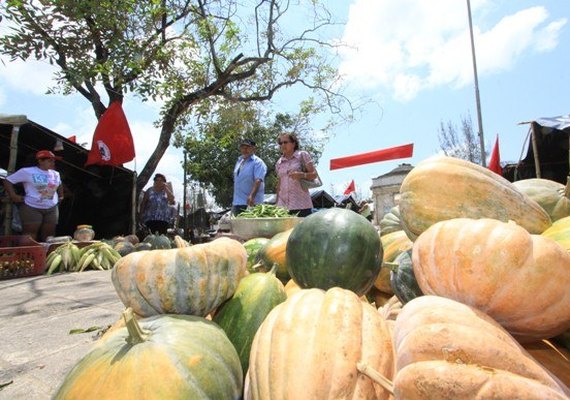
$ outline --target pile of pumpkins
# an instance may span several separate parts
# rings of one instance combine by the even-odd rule
[[[158,234],[150,234],[144,237],[142,241],[139,240],[138,236],[133,234],[124,236],[117,236],[110,240],[105,241],[112,247],[122,256],[138,251],[177,248],[189,246],[189,243],[177,235],[172,241],[167,235],[156,233]]]
[[[108,331],[91,352],[75,365],[53,398],[60,399],[165,399],[188,398],[215,399],[569,399],[569,388],[525,351],[521,343],[556,337],[570,328],[570,203],[564,189],[536,179],[521,187],[475,164],[447,157],[436,157],[419,163],[402,182],[400,205],[382,220],[380,232],[366,219],[349,210],[336,208],[313,213],[292,229],[269,239],[256,238],[243,244],[227,237],[194,246],[129,253],[118,261],[112,270],[112,280],[118,295],[127,308],[121,324]]]

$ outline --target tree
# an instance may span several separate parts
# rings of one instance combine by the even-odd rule
[[[438,138],[442,151],[447,156],[459,158],[470,161],[477,164],[481,164],[481,152],[479,143],[476,136],[473,131],[471,118],[469,114],[461,117],[461,131],[459,134],[456,126],[450,121],[448,121],[446,126],[441,120]]]
[[[184,137],[178,135],[175,143],[183,146],[187,154],[187,170],[195,181],[206,187],[215,199],[218,205],[226,207],[231,205],[233,194],[233,170],[239,154],[239,141],[244,138],[253,139],[256,143],[256,154],[263,159],[268,168],[265,183],[265,193],[275,192],[276,183],[275,164],[281,153],[276,141],[279,134],[285,131],[293,131],[298,135],[303,149],[311,153],[314,159],[319,159],[323,145],[323,138],[315,136],[309,126],[312,116],[316,111],[312,103],[308,101],[303,104],[299,113],[294,115],[279,113],[272,117],[269,113],[250,104],[229,104],[218,111],[214,118],[199,122],[191,134]]]
[[[234,0],[158,0],[149,1],[129,0],[51,0],[31,1],[7,0],[2,14],[13,23],[11,32],[0,38],[0,53],[15,59],[29,59],[46,60],[59,67],[52,92],[79,93],[89,101],[98,119],[111,101],[122,100],[126,93],[135,93],[143,102],[150,99],[164,103],[156,124],[161,128],[158,145],[138,176],[137,193],[145,186],[176,133],[183,135],[191,124],[202,117],[225,109],[222,103],[244,103],[270,100],[281,89],[297,85],[316,93],[319,99],[338,115],[352,107],[337,89],[336,72],[330,65],[329,54],[319,50],[334,47],[320,36],[334,24],[328,11],[316,0],[310,2],[279,0],[240,1]]]

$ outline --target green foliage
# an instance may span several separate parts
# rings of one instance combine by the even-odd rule
[[[194,141],[204,140],[203,147],[229,143],[252,126],[230,118],[227,103],[270,101],[277,91],[296,85],[304,87],[310,95],[320,98],[321,104],[311,99],[315,111],[323,111],[325,105],[336,115],[346,112],[352,114],[352,106],[340,92],[335,69],[328,57],[335,53],[325,50],[335,46],[323,36],[334,23],[330,18],[330,13],[318,2],[292,2],[281,0],[267,2],[160,0],[143,1],[133,0],[47,0],[33,1],[7,0],[0,14],[9,24],[10,28],[0,39],[0,54],[16,59],[26,60],[30,58],[46,61],[59,67],[51,93],[79,93],[91,104],[98,119],[110,101],[122,99],[127,93],[133,93],[143,101],[156,101],[163,105],[155,124],[161,129],[157,147],[139,175],[137,186],[139,191],[145,186],[167,148],[173,135],[205,129],[205,133],[193,134],[186,146],[189,152],[203,148]],[[211,133],[211,124],[219,119],[224,133]],[[213,167],[206,158],[200,171]],[[222,155],[233,159],[235,148]],[[202,158],[202,154],[191,154],[195,161]],[[202,179],[216,184],[220,179]],[[222,122],[232,120],[235,126]]]
[[[192,178],[210,191],[219,205],[226,207],[231,206],[233,191],[233,169],[240,154],[239,143],[242,138],[252,138],[256,143],[256,155],[263,159],[268,168],[265,184],[265,193],[275,193],[277,178],[275,171],[275,164],[281,154],[276,142],[279,134],[284,131],[294,131],[298,134],[302,148],[312,154],[314,161],[319,159],[325,138],[315,136],[309,128],[311,118],[317,111],[309,100],[301,104],[301,109],[297,115],[277,114],[272,118],[250,104],[241,103],[235,104],[227,104],[221,107],[209,118],[201,119],[194,129],[185,135],[178,134],[174,145],[183,146],[187,152],[187,171]]]

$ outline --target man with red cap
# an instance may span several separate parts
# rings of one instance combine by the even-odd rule
[[[22,168],[7,177],[4,181],[4,185],[6,192],[13,203],[19,204],[19,211],[24,235],[31,235],[34,240],[45,241],[47,237],[55,235],[55,230],[59,216],[58,204],[64,199],[60,175],[54,168],[57,157],[50,150],[41,150],[36,153],[37,166]],[[19,183],[23,184],[25,195],[21,196],[16,191],[13,185]]]

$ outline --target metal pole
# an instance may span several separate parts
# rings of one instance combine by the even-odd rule
[[[137,172],[133,170],[132,194],[131,192],[132,197],[131,208],[131,234],[135,235],[136,233],[137,222],[136,218],[137,214],[137,208],[138,200],[136,195],[137,189],[136,191]]]
[[[20,125],[13,125],[12,130],[10,142],[10,146],[9,159],[7,169],[7,176],[15,172],[17,159],[18,147],[18,139],[19,135]],[[9,235],[13,232],[11,231],[12,215],[12,203],[7,196],[7,201],[4,206],[5,207],[4,230],[4,235]]]
[[[479,91],[475,49],[473,32],[471,10],[470,4],[470,0],[467,0],[468,15],[470,35],[471,43],[474,78],[476,101],[478,124],[480,145],[481,153],[481,165],[486,168],[486,156],[484,140],[481,108]]]
[[[183,219],[184,239],[187,240],[189,239],[188,231],[187,210],[187,152],[185,149],[183,153],[184,157],[183,186]]]
[[[535,169],[536,178],[541,178],[541,173],[540,160],[538,152],[537,135],[536,123],[535,122],[531,122],[531,135],[533,151],[534,155]]]

